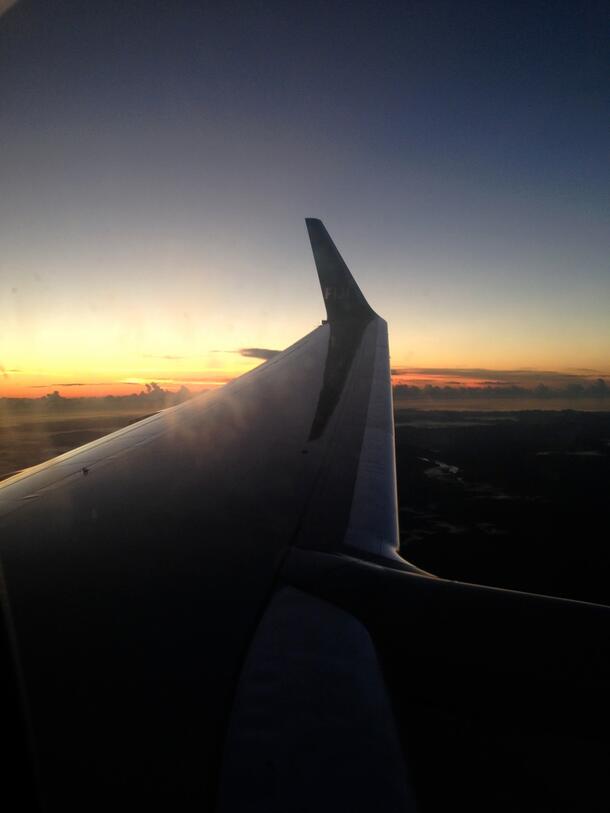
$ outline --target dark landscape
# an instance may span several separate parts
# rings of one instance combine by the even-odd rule
[[[513,412],[429,411],[402,409],[396,411],[397,464],[402,554],[411,562],[441,577],[610,604],[610,550],[607,543],[607,507],[610,478],[610,413],[575,411],[517,411]],[[131,411],[104,411],[67,414],[65,410],[21,414],[0,426],[0,479],[93,440],[152,413],[150,402],[144,401]]]
[[[610,552],[608,546],[608,486],[610,482],[610,412],[562,411],[480,412],[428,412],[401,410],[396,413],[397,463],[402,555],[416,565],[441,577],[610,604]]]
[[[36,465],[79,446],[95,440],[138,420],[151,412],[134,414],[117,413],[113,414],[82,414],[71,416],[62,415],[58,416],[46,415],[14,421],[8,425],[0,425],[0,481],[25,468]]]

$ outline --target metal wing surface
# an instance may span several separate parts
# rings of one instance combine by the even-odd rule
[[[290,546],[322,550],[351,550],[364,556],[398,558],[393,428],[386,324],[370,309],[320,221],[308,220],[308,226],[329,319],[279,355],[216,392],[199,396],[11,478],[0,485],[0,539],[6,593],[44,792],[58,803],[94,784],[105,795],[125,787],[186,800],[211,793],[227,707],[245,649],[273,587],[278,568]]]

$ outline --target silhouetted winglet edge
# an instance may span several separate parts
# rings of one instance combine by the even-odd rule
[[[306,218],[306,224],[329,322],[331,323],[347,319],[367,322],[376,316],[360,289],[321,220],[316,218]]]

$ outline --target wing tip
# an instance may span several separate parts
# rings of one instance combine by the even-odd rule
[[[306,217],[305,221],[325,303],[329,322],[347,318],[367,321],[376,315],[365,298],[329,234],[322,220],[314,217]]]

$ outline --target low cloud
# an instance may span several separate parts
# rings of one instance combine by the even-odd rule
[[[481,368],[430,367],[426,368],[396,367],[392,371],[395,400],[400,404],[428,408],[463,406],[484,408],[485,402],[506,408],[509,404],[511,409],[536,408],[606,409],[610,404],[610,376],[593,370],[565,371],[539,370],[523,368],[504,370]]]
[[[34,385],[29,385],[29,389],[48,389],[54,387],[71,387],[94,386],[114,386],[117,382],[86,382],[88,383],[74,382],[65,383],[49,383]]]
[[[203,384],[207,384],[215,387],[228,382],[233,377],[222,373],[216,373],[212,372],[204,375],[194,375],[190,374],[178,375],[172,375],[171,378],[158,378],[158,382],[162,384],[192,384],[196,385]],[[136,385],[144,386],[146,382],[140,378],[129,378],[117,383],[131,386]]]
[[[601,377],[593,381],[574,381],[568,384],[553,387],[541,382],[534,386],[529,387],[506,383],[490,382],[477,386],[456,386],[428,384],[421,386],[413,384],[394,384],[394,392],[397,397],[417,401],[427,400],[438,401],[448,401],[502,399],[552,401],[594,401],[598,402],[610,400],[610,384]]]
[[[122,395],[89,396],[63,397],[56,388],[39,397],[26,398],[0,397],[0,423],[9,417],[20,418],[30,416],[56,414],[66,415],[84,413],[92,410],[124,413],[131,412],[140,414],[157,411],[177,404],[190,398],[192,394],[186,386],[182,385],[176,391],[168,390],[155,381],[143,384],[143,388],[139,393]],[[75,383],[71,386],[90,386]],[[60,384],[62,388],[71,384]],[[48,389],[49,385],[40,385]]]
[[[10,378],[10,374],[16,373],[20,373],[22,371],[18,368],[7,368],[2,364],[0,364],[0,376],[5,379]]]
[[[242,348],[232,352],[237,352],[244,357],[259,358],[264,360],[268,360],[282,352],[274,349],[262,348]]]
[[[600,376],[607,375],[597,370],[572,370],[564,372],[529,368],[501,369],[479,368],[429,367],[397,367],[392,369],[392,375],[419,376],[449,376],[462,378],[479,379],[485,378],[490,379],[513,380],[519,378],[534,378],[540,380],[550,378],[574,379],[589,378],[593,375]]]
[[[396,367],[391,370],[395,385],[411,385],[419,387],[428,385],[435,386],[457,385],[463,387],[498,387],[507,388],[514,387],[532,390],[541,385],[560,390],[576,386],[590,386],[599,380],[610,379],[610,375],[596,371],[583,370],[579,372],[565,371],[539,370],[524,368],[505,370],[482,368],[464,368],[434,367],[423,368],[405,367]]]

